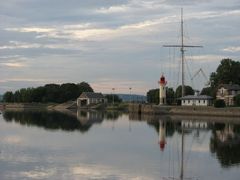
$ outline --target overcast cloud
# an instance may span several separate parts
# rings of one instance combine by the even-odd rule
[[[231,58],[239,61],[240,51],[240,36],[239,32],[240,26],[240,0],[234,0],[185,0],[69,0],[10,0],[1,2],[0,11],[0,77],[0,93],[25,87],[34,87],[50,83],[59,83],[88,81],[96,91],[101,91],[108,94],[114,86],[116,92],[129,93],[129,87],[132,87],[134,93],[146,94],[147,90],[158,87],[157,82],[161,73],[165,73],[169,86],[176,87],[179,82],[179,49],[162,48],[163,44],[178,44],[180,39],[180,8],[184,7],[185,31],[185,38],[186,44],[203,45],[204,49],[188,49],[187,54],[186,76],[189,84],[197,88],[202,88],[205,80],[200,76],[193,84],[189,81],[192,74],[202,67],[207,75],[214,71],[222,58]]]

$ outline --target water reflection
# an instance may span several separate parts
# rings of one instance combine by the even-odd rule
[[[70,111],[65,111],[61,113],[60,112],[52,111],[4,111],[3,114],[3,118],[8,122],[15,122],[25,126],[34,126],[41,127],[47,130],[56,130],[73,131],[77,130],[83,133],[89,131],[92,125],[96,124],[100,124],[102,123],[104,119],[113,121],[118,119],[121,114],[120,112],[114,111],[105,112],[97,111],[86,111],[80,110],[76,112]]]
[[[213,126],[212,133],[210,148],[212,153],[215,154],[223,167],[230,167],[235,165],[239,165],[240,161],[240,125],[236,125],[230,124],[226,123],[228,124],[216,124]]]
[[[180,168],[182,172],[178,172],[179,176],[172,176],[162,178],[164,179],[185,179],[184,172],[184,168],[186,167],[184,158],[185,154],[185,146],[189,148],[189,146],[191,147],[194,141],[200,145],[202,144],[205,139],[208,132],[210,131],[211,135],[209,143],[209,150],[213,156],[217,156],[216,157],[223,168],[229,168],[233,166],[239,166],[240,162],[240,119],[228,117],[224,118],[215,117],[187,116],[156,116],[148,115],[130,114],[129,119],[133,121],[145,121],[151,126],[155,129],[159,136],[159,142],[160,150],[163,152],[167,145],[168,137],[172,137],[177,132],[181,137],[181,154],[182,162]],[[191,141],[191,145],[187,144],[184,139],[185,135],[190,135],[192,139]],[[203,133],[202,137],[200,137],[200,133]],[[188,178],[196,179],[192,176]],[[228,122],[230,123],[223,123]]]
[[[1,147],[0,160],[5,163],[0,164],[0,179],[4,179],[6,172],[12,172],[17,171],[8,179],[18,179],[19,176],[24,179],[38,173],[43,174],[48,172],[47,169],[52,169],[47,176],[42,176],[41,179],[61,179],[62,176],[66,179],[90,179],[94,177],[96,179],[138,179],[167,179],[212,179],[216,180],[225,179],[238,179],[239,174],[240,152],[240,119],[207,117],[173,116],[154,116],[148,115],[140,116],[137,114],[125,114],[115,111],[106,112],[96,111],[66,111],[61,113],[53,111],[49,112],[43,111],[6,111],[2,113],[4,120],[0,121],[0,149]],[[83,135],[81,133],[91,131]],[[17,165],[21,163],[21,168]],[[211,164],[211,169],[207,166]],[[95,172],[96,168],[100,172]],[[68,133],[73,131],[77,133]]]

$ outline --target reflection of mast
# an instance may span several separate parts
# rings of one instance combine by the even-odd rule
[[[184,131],[182,126],[182,131],[181,135],[182,133],[181,140],[182,143],[181,144],[181,166],[180,179],[183,180],[184,176]]]
[[[161,120],[159,120],[159,140],[160,150],[163,151],[165,147],[166,141],[165,136],[166,138],[166,130],[165,123]]]

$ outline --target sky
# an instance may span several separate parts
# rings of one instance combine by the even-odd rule
[[[112,88],[115,88],[114,93],[129,93],[131,87],[131,93],[144,95],[149,89],[158,88],[158,81],[162,73],[166,76],[169,87],[176,87],[181,83],[180,74],[180,53],[178,48],[164,48],[163,45],[180,44],[180,15],[182,7],[184,14],[184,40],[186,45],[202,45],[204,48],[193,48],[186,51],[185,75],[187,83],[195,89],[201,89],[207,81],[202,74],[191,80],[195,72],[201,67],[207,76],[214,72],[223,58],[231,58],[236,61],[240,61],[240,0],[234,0],[178,0],[61,0],[1,0],[0,15],[0,94],[8,91],[14,91],[20,88],[41,86],[48,83],[78,83],[84,81],[89,83],[96,92],[112,93]]]

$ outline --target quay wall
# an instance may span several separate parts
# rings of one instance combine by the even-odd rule
[[[129,107],[129,112],[132,113],[144,114],[157,115],[189,115],[194,116],[192,115],[201,116],[224,116],[239,117],[240,119],[240,108],[238,107],[234,107],[218,108],[212,107],[206,106],[208,107],[202,106],[162,106],[146,104],[130,104]]]

